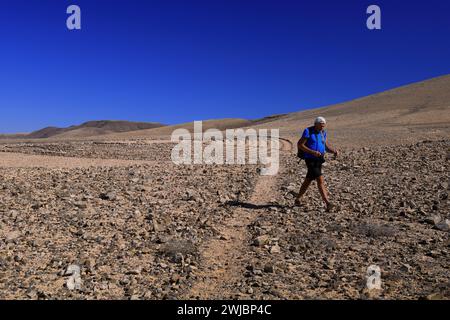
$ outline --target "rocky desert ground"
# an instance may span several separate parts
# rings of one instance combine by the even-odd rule
[[[261,165],[174,165],[169,158],[173,144],[168,141],[166,127],[102,135],[71,138],[17,139],[0,139],[0,299],[375,299],[448,299],[450,295],[449,187],[450,135],[450,75],[358,100],[347,104],[275,117],[266,121],[237,123],[258,128],[279,128],[282,136],[279,174],[272,176],[260,176]],[[324,169],[325,180],[337,208],[326,213],[314,183],[308,191],[303,205],[297,208],[293,203],[307,168],[295,155],[296,136],[319,113],[329,118],[330,141],[342,151],[337,159],[328,156]],[[382,290],[370,291],[366,289],[366,271],[371,264],[381,267]]]

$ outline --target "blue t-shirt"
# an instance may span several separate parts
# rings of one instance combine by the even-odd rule
[[[318,151],[323,154],[325,154],[326,148],[325,144],[327,135],[327,131],[322,131],[322,135],[320,131],[316,131],[314,127],[307,127],[303,132],[302,136],[303,138],[307,138],[305,145],[307,147],[312,150],[317,151]],[[307,158],[312,159],[316,158],[317,160],[317,157],[305,152],[304,157]]]

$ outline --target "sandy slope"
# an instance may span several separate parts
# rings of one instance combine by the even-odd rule
[[[322,108],[293,113],[287,115],[281,119],[255,127],[266,127],[279,128],[282,136],[291,137],[294,141],[305,127],[311,125],[315,117],[322,116],[328,118],[330,138],[339,144],[349,147],[358,147],[368,145],[399,144],[411,143],[424,139],[437,140],[450,137],[450,75],[444,76],[402,87],[366,97],[343,103]]]

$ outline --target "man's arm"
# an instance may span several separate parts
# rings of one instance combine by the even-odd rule
[[[306,137],[302,137],[298,142],[297,147],[304,152],[308,153],[314,156],[319,157],[321,156],[320,152],[309,149],[311,148],[306,147],[305,142],[306,144],[307,139]]]
[[[327,140],[325,142],[326,151],[332,153],[337,156],[338,154],[338,150],[334,148],[329,144]]]

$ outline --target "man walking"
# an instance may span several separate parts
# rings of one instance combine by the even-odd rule
[[[327,133],[325,129],[326,125],[326,120],[322,116],[315,119],[314,125],[305,129],[301,138],[298,142],[298,156],[305,160],[308,170],[307,174],[299,192],[298,196],[295,201],[296,206],[301,206],[301,199],[304,194],[313,180],[317,181],[319,191],[328,211],[333,210],[333,204],[329,201],[328,193],[324,184],[324,180],[322,174],[322,165],[325,161],[324,156],[326,151],[334,154],[336,159],[338,155],[338,151],[330,146],[327,141]]]

